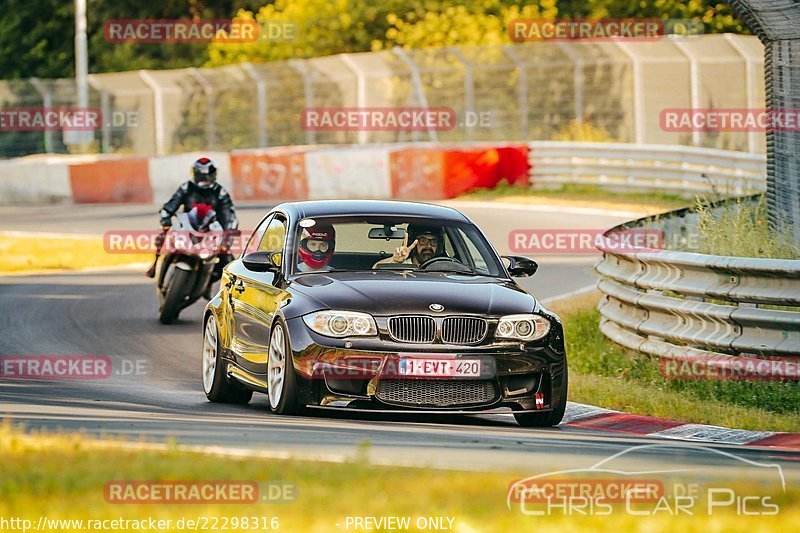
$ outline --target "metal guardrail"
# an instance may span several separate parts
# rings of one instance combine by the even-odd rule
[[[730,257],[673,251],[621,249],[615,243],[613,234],[624,229],[644,226],[654,221],[651,217],[618,226],[606,232],[604,242],[600,247],[604,257],[595,267],[601,277],[598,286],[603,295],[598,308],[602,314],[600,329],[610,339],[626,347],[663,358],[730,360],[730,356],[768,356],[781,357],[800,356],[800,311],[788,309],[767,309],[759,306],[800,307],[800,260],[784,260]]]
[[[566,184],[599,185],[608,188],[620,187],[626,190],[649,191],[656,190],[680,194],[717,193],[725,195],[739,195],[763,192],[766,186],[766,160],[765,155],[731,151],[671,145],[642,145],[622,143],[562,142],[530,142],[531,186],[544,188]]]

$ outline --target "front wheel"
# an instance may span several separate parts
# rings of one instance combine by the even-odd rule
[[[171,324],[177,319],[186,296],[186,292],[192,273],[180,268],[175,267],[169,280],[161,306],[160,311],[159,319],[162,324]]]
[[[268,366],[267,370],[268,390],[270,408],[275,414],[290,415],[299,414],[301,407],[297,398],[296,380],[291,349],[286,329],[285,323],[279,319],[275,323],[272,329],[268,354]]]
[[[564,370],[564,381],[559,398],[559,406],[554,410],[547,412],[535,413],[523,413],[513,414],[519,425],[525,427],[551,427],[559,424],[564,417],[567,400],[568,378],[568,370],[565,363]]]
[[[216,319],[212,312],[205,323],[203,346],[202,375],[204,391],[209,401],[217,403],[247,404],[251,399],[253,392],[228,381],[225,371],[225,364],[221,357],[219,337]]]

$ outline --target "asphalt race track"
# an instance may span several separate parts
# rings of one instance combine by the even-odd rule
[[[158,323],[156,297],[152,282],[139,271],[109,271],[3,277],[0,286],[0,355],[28,354],[65,355],[104,355],[110,357],[115,374],[107,379],[71,381],[0,380],[0,413],[31,428],[66,429],[162,441],[172,437],[180,443],[290,452],[303,456],[349,457],[366,452],[372,461],[383,464],[424,464],[438,467],[471,470],[529,469],[531,474],[566,468],[583,468],[636,445],[662,443],[662,447],[645,449],[620,458],[628,470],[656,470],[680,465],[713,467],[714,475],[724,478],[754,477],[766,469],[742,468],[742,463],[708,451],[721,449],[748,460],[781,465],[788,483],[800,480],[800,453],[762,448],[748,448],[651,439],[571,427],[540,430],[519,428],[509,415],[450,417],[350,415],[319,412],[317,416],[285,417],[270,414],[266,396],[257,394],[248,406],[228,406],[208,403],[202,391],[200,372],[202,303],[183,311],[179,324],[164,327]],[[149,206],[0,208],[5,230],[103,234],[107,230],[150,230],[156,227],[155,207]],[[507,250],[508,232],[513,229],[604,228],[633,217],[529,209],[510,212],[505,208],[470,207],[463,210],[484,230],[501,253]],[[591,285],[594,280],[591,268],[596,256],[540,257],[540,272],[522,285],[540,298],[547,299]],[[243,230],[250,230],[266,212],[267,206],[250,205],[238,208]],[[133,365],[139,365],[140,375],[127,375]]]

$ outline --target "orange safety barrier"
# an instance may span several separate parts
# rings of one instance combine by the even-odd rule
[[[69,165],[69,176],[73,201],[75,203],[153,203],[153,193],[150,183],[147,157],[119,159],[73,164]]]
[[[233,183],[233,197],[237,200],[288,200],[307,199],[308,193],[304,153],[310,148],[304,147],[299,149],[291,148],[280,148],[261,150],[249,150],[235,151],[231,153],[231,171]]]
[[[436,149],[416,148],[393,151],[389,153],[392,199],[430,199],[443,197],[444,191],[443,152]]]

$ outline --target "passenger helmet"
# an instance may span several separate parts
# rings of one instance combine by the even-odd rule
[[[326,266],[333,254],[335,245],[335,231],[333,227],[328,225],[320,225],[307,228],[303,228],[301,234],[298,252],[301,260],[312,268],[320,268]],[[319,250],[315,251],[311,251],[308,247],[308,240],[319,240],[328,242],[328,249],[324,252]]]

